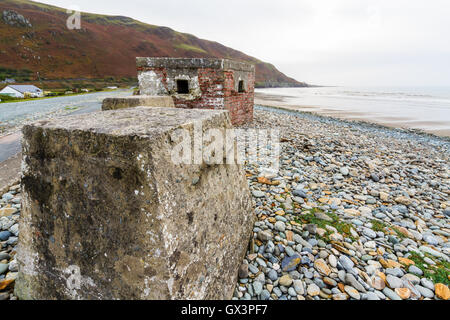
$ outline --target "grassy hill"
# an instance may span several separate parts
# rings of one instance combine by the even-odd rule
[[[0,67],[12,74],[16,73],[35,80],[38,70],[42,79],[103,79],[110,78],[127,80],[136,77],[135,56],[206,57],[227,58],[250,62],[256,64],[256,76],[257,86],[302,86],[306,85],[281,73],[272,65],[216,42],[199,39],[192,35],[175,31],[169,28],[146,24],[127,17],[119,16],[109,16],[86,13],[81,13],[82,23],[80,30],[70,30],[65,26],[68,15],[65,9],[26,0],[0,0]],[[22,15],[25,20],[12,21],[4,18],[4,13],[12,11]]]

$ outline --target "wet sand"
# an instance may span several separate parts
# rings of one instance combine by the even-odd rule
[[[307,105],[298,105],[287,102],[293,96],[285,95],[273,95],[265,93],[255,92],[255,104],[276,107],[281,107],[290,110],[296,110],[310,112],[325,116],[329,116],[341,119],[348,120],[364,121],[378,124],[393,128],[416,129],[439,136],[450,137],[450,129],[439,129],[449,124],[445,122],[423,121],[411,118],[406,115],[403,117],[396,117],[387,115],[383,116],[377,116],[374,114],[362,112],[351,112],[344,110],[336,109],[332,109],[324,107]]]

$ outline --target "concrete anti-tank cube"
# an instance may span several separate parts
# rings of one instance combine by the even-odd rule
[[[248,185],[241,165],[174,164],[170,157],[174,144],[172,133],[178,128],[184,128],[193,135],[195,121],[201,122],[203,132],[209,128],[227,129],[231,127],[229,115],[226,111],[137,107],[115,111],[108,111],[38,122],[23,127],[22,209],[18,255],[19,273],[14,290],[20,299],[231,299],[237,278],[237,273],[248,244],[254,219]]]

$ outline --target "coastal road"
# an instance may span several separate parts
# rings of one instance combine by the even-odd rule
[[[20,152],[21,147],[20,144],[21,135],[20,131],[15,133],[11,134],[4,137],[0,137],[0,163],[4,162],[5,161]]]
[[[6,128],[20,126],[26,121],[42,119],[61,114],[76,108],[79,109],[86,109],[90,111],[100,110],[102,100],[107,97],[124,97],[132,94],[131,90],[122,89],[113,91],[100,92],[78,95],[58,97],[11,103],[4,103],[0,104],[0,128],[2,127]]]
[[[100,110],[103,99],[107,97],[121,97],[133,94],[131,90],[115,90],[117,91],[99,92],[88,94],[29,101],[0,104],[0,127],[3,126],[7,127],[12,126],[17,127],[17,132],[0,138],[0,163],[6,160],[20,151],[20,138],[21,140],[20,130],[21,124],[31,120],[39,120],[58,115],[64,116],[77,114],[88,113]],[[76,109],[74,112],[66,111],[71,109]],[[64,114],[57,113],[65,110]]]
[[[27,121],[44,119],[54,116],[59,111],[67,111],[68,108],[77,110],[58,115],[64,116],[94,112],[101,110],[101,104],[104,98],[109,97],[124,97],[132,94],[132,90],[115,90],[117,91],[102,92],[65,97],[61,97],[23,102],[0,104],[0,126],[12,126],[17,127],[17,131],[13,133],[0,138],[0,190],[8,184],[17,179],[20,171],[21,147],[21,141],[22,135],[20,131],[21,126]]]

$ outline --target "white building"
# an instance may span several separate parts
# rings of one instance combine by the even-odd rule
[[[37,87],[33,85],[9,85],[0,91],[0,95],[6,95],[18,98],[24,98],[26,94],[32,97],[43,97],[44,95],[43,91]]]

